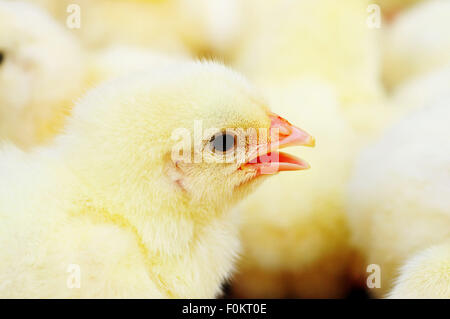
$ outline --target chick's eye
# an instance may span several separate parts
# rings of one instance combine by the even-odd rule
[[[0,66],[4,60],[4,54],[1,50],[0,53]]]
[[[222,133],[215,136],[211,139],[211,143],[214,150],[216,150],[220,152],[226,152],[234,148],[235,144],[235,136],[231,134],[223,133]]]

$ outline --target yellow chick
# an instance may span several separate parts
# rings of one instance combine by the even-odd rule
[[[91,91],[77,103],[62,135],[51,145],[28,154],[10,147],[4,148],[0,154],[0,283],[0,297],[98,298],[211,298],[220,294],[220,285],[230,274],[239,249],[237,218],[228,208],[244,196],[272,172],[304,169],[309,166],[302,160],[278,151],[283,146],[314,144],[311,136],[269,111],[265,103],[245,79],[221,65],[213,63],[186,63],[149,73],[132,75],[106,83]],[[250,143],[245,133],[254,130],[270,133],[270,139],[262,138],[263,133],[256,135],[256,143]]]
[[[84,45],[90,49],[97,49],[109,46],[113,44],[132,45],[147,47],[173,53],[186,52],[186,48],[178,32],[178,25],[176,1],[170,0],[139,1],[135,0],[79,0],[75,1],[69,0],[29,0],[37,3],[50,12],[59,21],[65,25],[70,25],[71,31],[78,36]]]
[[[245,14],[244,7],[245,3],[241,0],[175,0],[176,5],[178,25],[178,31],[183,41],[193,54],[193,55],[207,57],[213,56],[218,57],[224,60],[229,60],[238,43],[241,34],[244,30],[244,21],[248,18]],[[259,5],[263,4],[260,1]]]
[[[450,149],[448,145],[450,109],[448,105],[450,97],[435,101],[433,106],[422,108],[407,116],[384,133],[383,137],[364,151],[355,166],[349,189],[348,209],[353,243],[366,256],[366,262],[360,271],[365,271],[367,265],[374,264],[380,267],[380,287],[374,286],[371,292],[374,296],[383,297],[391,290],[397,277],[398,286],[392,291],[395,297],[407,297],[414,296],[415,292],[407,292],[408,287],[422,287],[416,291],[417,296],[430,297],[446,293],[441,288],[445,285],[450,286],[448,268],[448,245],[422,253],[420,252],[434,245],[441,245],[450,238],[450,202],[448,197],[450,174]],[[439,279],[447,281],[443,284]]]
[[[64,116],[68,111],[74,97],[78,95],[82,87],[84,72],[84,64],[81,50],[77,41],[65,30],[55,22],[47,14],[37,7],[28,3],[0,1],[0,140],[9,140],[24,148],[45,142],[61,127]]]
[[[233,283],[233,294],[238,297],[269,298],[296,297],[311,298],[344,297],[350,288],[350,269],[352,252],[349,248],[349,234],[344,207],[344,187],[349,175],[353,156],[358,142],[355,134],[346,122],[340,111],[336,93],[331,86],[310,78],[305,78],[289,85],[269,90],[269,102],[273,110],[301,122],[307,130],[313,131],[319,142],[313,152],[301,149],[302,157],[306,157],[312,168],[300,175],[295,173],[273,176],[238,206],[238,211],[245,217],[242,228],[243,256]]]
[[[446,0],[432,0],[420,3],[401,13],[395,20],[386,30],[384,37],[383,79],[386,85],[390,88],[394,88],[406,80],[442,67],[450,62],[450,13],[450,2]]]
[[[407,261],[400,271],[401,274],[397,280],[393,289],[389,294],[389,298],[395,299],[400,298],[407,298],[422,299],[426,298],[439,299],[450,299],[450,243],[444,243],[427,249],[415,255]]]
[[[245,249],[241,274],[234,282],[236,295],[243,297],[343,297],[348,292],[353,255],[349,240],[349,231],[344,208],[345,200],[345,188],[356,151],[363,139],[356,135],[365,135],[378,130],[385,122],[388,112],[383,104],[384,94],[379,77],[379,54],[376,29],[371,29],[367,24],[369,1],[354,1],[307,0],[303,1],[281,1],[272,3],[271,9],[264,8],[263,12],[270,14],[270,23],[258,22],[253,39],[244,45],[234,64],[267,91],[274,110],[283,110],[318,133],[318,147],[310,159],[313,168],[302,181],[296,176],[278,176],[268,182],[242,204],[243,215],[248,217],[243,229],[243,244]],[[272,204],[265,204],[265,199],[270,196]]]
[[[349,0],[337,2],[333,0],[319,0],[291,1],[276,1],[269,11],[271,23],[266,20],[243,46],[234,64],[238,69],[254,78],[259,83],[267,85],[278,84],[295,80],[300,76],[313,76],[329,82],[338,88],[338,96],[340,101],[346,104],[365,102],[378,99],[383,92],[378,80],[379,74],[379,59],[376,28],[370,28],[367,24],[368,15],[367,11],[368,1],[356,0]]]

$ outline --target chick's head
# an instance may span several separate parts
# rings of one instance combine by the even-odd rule
[[[182,210],[179,205],[184,205],[192,211],[221,211],[248,192],[264,174],[263,168],[277,166],[272,172],[307,168],[307,164],[301,160],[275,151],[280,147],[291,145],[312,145],[312,137],[269,111],[265,103],[245,79],[221,65],[210,62],[193,62],[176,65],[149,73],[135,74],[109,82],[89,93],[75,108],[66,133],[61,139],[61,145],[68,145],[69,154],[77,173],[106,201],[116,201],[124,203],[142,203],[167,205]],[[264,132],[275,131],[275,127],[281,133],[275,138],[262,138]],[[270,160],[268,154],[277,154],[276,160]]]
[[[83,78],[83,65],[81,49],[78,43],[64,27],[57,24],[48,14],[37,7],[28,3],[0,1],[0,139],[5,138],[10,139],[21,146],[27,147],[46,138],[55,120],[72,101],[72,97],[78,94],[81,89]]]

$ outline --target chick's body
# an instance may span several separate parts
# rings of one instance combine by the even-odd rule
[[[83,56],[78,43],[71,35],[54,21],[47,14],[31,4],[18,2],[0,1],[0,53],[2,57],[0,64],[0,139],[10,140],[22,147],[29,147],[47,141],[61,128],[64,116],[68,113],[73,99],[80,93],[84,79],[84,71]]]
[[[175,163],[169,159],[175,142],[170,138],[175,130],[183,128],[192,133],[193,120],[203,120],[204,127],[268,127],[270,123],[265,105],[245,80],[222,66],[209,63],[187,63],[155,73],[131,76],[108,83],[88,93],[75,107],[64,133],[51,145],[26,154],[12,147],[5,147],[0,153],[0,214],[2,221],[0,228],[0,297],[155,297],[215,297],[219,292],[221,283],[230,273],[234,259],[239,249],[235,216],[227,212],[227,208],[241,198],[257,184],[252,171],[236,169],[240,163]],[[70,269],[79,267],[81,288],[73,288]]]
[[[399,287],[393,291],[396,297],[408,297],[413,296],[432,297],[439,293],[441,297],[449,297],[448,290],[439,289],[445,285],[450,286],[448,274],[448,245],[437,249],[435,254],[431,251],[417,257],[412,257],[435,245],[444,244],[450,237],[450,204],[448,195],[450,175],[450,149],[448,145],[450,109],[448,106],[449,100],[444,98],[428,107],[423,108],[406,117],[385,133],[383,137],[362,154],[354,170],[350,185],[348,213],[349,212],[353,243],[365,254],[367,264],[376,264],[381,266],[381,287],[371,290],[377,296],[385,296],[393,286],[395,279],[399,275]],[[414,287],[419,290],[406,293],[406,287]],[[411,257],[411,265],[399,268]],[[439,282],[435,289],[431,288]],[[430,295],[425,292],[434,292]],[[430,258],[425,262],[424,258]]]
[[[450,299],[450,242],[436,245],[419,252],[407,260],[400,270],[400,275],[397,279],[394,287],[387,297],[392,298],[416,298]]]

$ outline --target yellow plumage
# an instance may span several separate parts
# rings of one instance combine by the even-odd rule
[[[432,105],[420,109],[404,118],[384,133],[383,137],[364,151],[355,167],[350,186],[348,210],[353,242],[366,257],[366,264],[378,264],[381,268],[381,288],[374,288],[371,292],[377,296],[385,296],[393,286],[394,281],[398,274],[400,282],[406,281],[395,293],[396,297],[414,296],[414,292],[405,293],[404,286],[421,285],[414,276],[429,276],[430,282],[422,281],[424,287],[417,291],[417,296],[430,297],[440,293],[438,287],[442,287],[442,282],[430,296],[420,292],[433,291],[432,287],[425,288],[427,284],[434,285],[436,278],[448,278],[447,268],[442,268],[433,263],[434,257],[428,253],[419,258],[419,262],[412,261],[414,267],[405,266],[404,272],[400,267],[417,253],[434,245],[444,243],[450,237],[450,203],[447,196],[449,187],[450,174],[450,149],[445,147],[448,143],[450,110],[447,97],[434,101]],[[425,261],[426,256],[430,256],[430,260]]]
[[[277,84],[295,79],[300,76],[313,76],[330,82],[338,88],[339,101],[347,103],[367,102],[378,98],[382,92],[378,80],[379,70],[378,49],[376,39],[378,29],[371,29],[366,25],[368,1],[354,0],[342,1],[338,3],[332,0],[324,0],[318,1],[309,0],[305,1],[282,1],[277,5],[273,5],[269,11],[271,23],[262,23],[244,45],[235,62],[237,68],[264,84]]]
[[[219,293],[222,281],[229,276],[239,247],[236,216],[228,212],[228,207],[248,193],[258,182],[248,180],[256,173],[236,169],[235,164],[210,162],[175,164],[170,160],[175,141],[171,137],[175,129],[185,128],[193,135],[194,120],[202,120],[204,128],[242,127],[269,128],[270,122],[265,103],[243,78],[222,66],[211,63],[187,63],[146,74],[130,76],[110,82],[91,91],[77,103],[63,133],[53,144],[26,154],[12,147],[4,147],[0,154],[0,267],[0,297],[72,297],[153,297],[214,297]],[[81,288],[67,287],[69,265],[79,265],[81,272]]]
[[[244,215],[248,217],[243,230],[243,244],[245,248],[241,274],[235,281],[236,293],[243,296],[343,297],[352,283],[349,279],[354,256],[349,241],[349,233],[344,206],[345,200],[345,187],[356,151],[363,141],[363,136],[373,134],[383,126],[390,113],[384,103],[384,94],[379,78],[379,66],[378,31],[367,26],[367,1],[316,1],[282,1],[263,5],[262,9],[270,20],[260,19],[238,53],[235,65],[264,88],[275,110],[282,110],[315,132],[317,139],[316,152],[307,157],[311,164],[311,170],[300,179],[296,174],[275,177],[265,184],[241,205]]]
[[[243,255],[234,284],[234,290],[238,296],[265,297],[343,297],[350,286],[349,275],[352,252],[349,248],[349,235],[344,208],[344,187],[349,175],[353,155],[357,149],[358,139],[340,112],[336,94],[333,88],[322,83],[306,78],[291,85],[269,90],[269,99],[272,109],[302,124],[307,130],[315,132],[317,143],[313,153],[309,150],[300,150],[296,154],[306,158],[311,165],[311,169],[301,174],[294,173],[275,176],[267,181],[239,206],[239,210],[245,217],[242,231],[243,247]]]
[[[0,1],[0,51],[3,57],[0,67],[0,139],[10,140],[25,148],[48,141],[61,127],[65,115],[69,112],[73,99],[80,93],[84,78],[84,64],[82,52],[77,41],[70,34],[50,18],[47,14],[31,4]]]
[[[393,289],[389,294],[389,298],[417,298],[450,299],[450,243],[446,243],[437,245],[427,249],[415,255],[406,262],[400,271],[401,274],[397,280]]]
[[[445,0],[433,0],[421,3],[401,13],[392,24],[385,30],[384,39],[384,48],[383,77],[386,84],[389,88],[394,88],[404,81],[412,78],[440,68],[450,63],[450,21],[448,18],[450,15],[450,2]]]
[[[80,27],[71,29],[74,34],[79,37],[82,42],[87,48],[96,49],[115,44],[142,46],[174,53],[187,51],[178,32],[178,25],[176,1],[167,0],[155,1],[99,0],[81,0],[74,2],[70,0],[32,0],[48,10],[60,22],[65,25],[67,21],[71,21],[72,15],[79,12]],[[67,11],[71,4],[78,5],[79,11]]]

